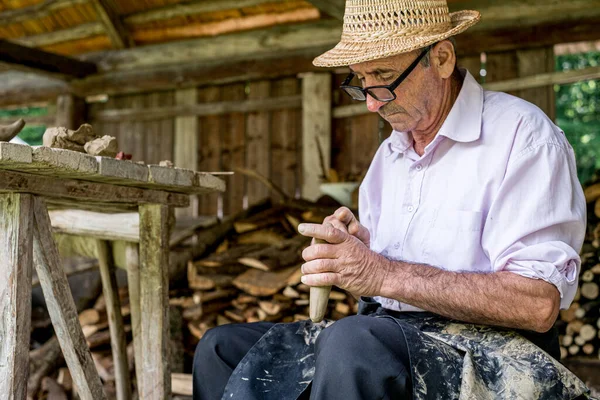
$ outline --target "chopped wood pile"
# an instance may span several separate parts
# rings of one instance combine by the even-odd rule
[[[292,200],[283,205],[266,201],[210,227],[201,230],[197,236],[189,239],[194,250],[183,254],[194,254],[194,258],[187,263],[187,282],[171,281],[170,300],[171,344],[171,368],[173,373],[190,372],[195,348],[199,340],[208,329],[222,324],[260,321],[285,322],[308,319],[309,287],[300,282],[301,251],[310,243],[310,239],[297,234],[297,226],[303,222],[320,223],[340,205],[330,199],[326,205],[297,200]],[[28,386],[29,398],[77,398],[56,338],[53,337],[40,347],[30,352],[31,372]],[[104,299],[101,295],[95,303],[80,313],[79,320],[96,366],[109,398],[115,398],[115,371],[110,346],[110,336]],[[350,295],[335,289],[331,293],[327,318],[335,320],[357,312],[357,301]],[[119,293],[128,347],[128,363],[132,379],[135,380],[131,321],[127,288],[122,288]],[[34,322],[34,325],[49,329],[49,320]]]
[[[561,310],[559,319],[556,324],[559,330],[562,358],[583,357],[600,359],[600,227],[600,180],[585,188],[584,192],[588,206],[588,213],[587,230],[584,244],[581,253],[582,263],[577,294],[570,308],[566,310]]]

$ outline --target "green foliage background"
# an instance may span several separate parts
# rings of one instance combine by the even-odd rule
[[[564,131],[576,153],[579,180],[584,184],[594,178],[594,174],[600,169],[600,80],[592,80],[566,85],[555,85],[556,99],[557,123]],[[600,51],[581,54],[560,56],[556,57],[556,71],[564,71],[596,66],[600,65]]]

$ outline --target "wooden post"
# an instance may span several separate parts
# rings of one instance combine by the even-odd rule
[[[61,265],[57,249],[52,237],[50,220],[44,200],[36,196],[33,201],[35,219],[34,230],[34,242],[33,246],[34,262],[54,328],[67,364],[71,373],[81,400],[102,400],[106,399],[101,382],[93,361],[79,322],[77,312],[66,276]]]
[[[138,244],[128,243],[125,249],[125,258],[128,280],[128,286],[131,318],[134,352],[135,366],[138,390],[138,394],[141,399],[145,398],[141,391],[144,386],[142,383],[143,376],[142,359],[142,343],[141,322],[140,299],[140,274]]]
[[[525,77],[535,75],[542,73],[554,72],[554,51],[552,46],[542,48],[526,50],[517,50],[518,73],[519,77]],[[548,86],[531,89],[520,90],[518,93],[519,97],[531,102],[541,108],[553,121],[556,116],[555,103],[555,94],[553,86]]]
[[[168,220],[169,216],[169,206],[154,204],[144,204],[139,206],[140,218],[140,302],[143,312],[141,316],[142,344],[142,368],[144,376],[142,380],[142,392],[145,400],[150,399],[162,400],[170,398],[171,393],[170,388],[169,343],[168,290],[169,242]]]
[[[131,400],[131,383],[127,357],[127,346],[122,315],[114,264],[112,255],[112,251],[108,242],[103,240],[96,240],[96,249],[102,282],[111,339],[111,346],[114,364],[117,395],[117,400]]]
[[[10,400],[21,400],[26,398],[29,369],[29,349],[31,314],[32,245],[33,200],[30,194],[0,194],[0,294],[2,301],[2,308],[0,312],[0,392],[3,398]]]
[[[331,142],[332,130],[331,126],[332,114],[332,104],[331,93],[332,79],[330,73],[308,73],[302,76],[303,84],[303,116],[302,120],[303,126],[302,156],[303,172],[302,194],[304,198],[315,201],[320,195],[321,174],[328,174],[331,163]]]
[[[74,96],[70,94],[59,95],[57,99],[56,114],[56,126],[61,127],[65,127],[71,129],[78,129],[81,124],[85,122],[86,118],[85,116],[86,108],[85,100]]]
[[[198,117],[194,116],[185,116],[175,118],[174,155],[174,164],[176,167],[188,169],[195,171],[198,167],[198,152],[199,148],[198,125]],[[175,96],[176,105],[183,105],[194,106],[197,102],[197,88],[190,88],[176,91]],[[176,211],[176,216],[198,216],[198,200],[197,196],[191,196],[191,207],[178,209]]]

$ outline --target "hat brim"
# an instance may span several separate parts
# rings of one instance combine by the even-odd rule
[[[343,40],[332,49],[314,59],[313,64],[318,67],[341,67],[384,58],[413,51],[427,46],[461,33],[477,23],[482,18],[478,11],[465,10],[456,12],[450,14],[452,28],[446,32],[427,35],[412,36],[397,38],[376,40],[367,42],[346,42]]]

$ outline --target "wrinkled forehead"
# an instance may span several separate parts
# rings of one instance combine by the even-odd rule
[[[352,72],[362,75],[372,75],[382,71],[401,71],[407,68],[415,59],[415,52],[409,52],[385,58],[360,63],[351,65],[349,67]]]

